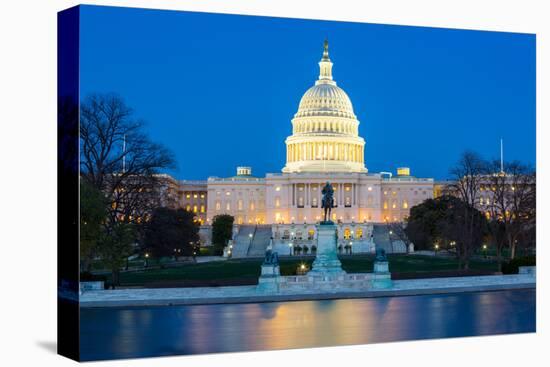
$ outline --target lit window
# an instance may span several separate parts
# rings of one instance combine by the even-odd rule
[[[243,201],[244,200],[240,199],[238,201],[238,210],[243,210]]]
[[[276,198],[275,199],[275,207],[278,207],[276,208],[280,207],[280,198],[278,197]]]
[[[231,206],[230,202],[227,202],[226,205],[226,210],[229,211],[231,210]]]
[[[349,228],[345,228],[344,233],[344,239],[350,239],[351,235],[351,232]]]
[[[372,191],[372,187],[370,185],[368,188],[368,191]]]
[[[191,209],[190,205],[187,205],[186,207],[186,211],[190,211],[190,207]]]
[[[251,211],[255,210],[255,205],[254,201],[251,201],[250,204],[250,209]]]
[[[392,203],[392,209],[396,209],[397,205],[395,201]]]
[[[216,201],[216,205],[215,206],[217,211],[221,210],[221,205],[220,201]]]
[[[203,205],[201,205],[200,210],[201,213],[204,213],[205,211],[205,206]]]
[[[199,208],[195,205],[193,208],[193,212],[196,213],[197,213],[198,209]]]
[[[278,185],[275,189],[275,191],[280,191],[281,189],[280,185],[279,187]]]
[[[205,198],[205,194],[201,194],[200,197],[201,198]]]
[[[384,195],[387,195],[387,191],[384,191]]]
[[[356,231],[356,238],[360,238],[359,239],[363,237],[363,230],[362,228],[358,228]]]
[[[190,194],[186,194],[186,198],[189,199],[191,197]]]
[[[388,203],[385,201],[383,204],[383,208],[386,209],[388,209]]]
[[[199,196],[196,194],[194,194],[193,197],[196,198]]]
[[[227,197],[228,196],[231,194],[228,190],[226,193]]]
[[[409,202],[405,201],[403,203],[403,208],[406,209],[408,208],[408,203]]]
[[[350,191],[351,189],[351,187],[347,186],[345,187],[345,191]]]

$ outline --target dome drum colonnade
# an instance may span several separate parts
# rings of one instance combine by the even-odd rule
[[[332,63],[328,55],[328,44],[325,40],[323,56],[319,63],[320,69],[320,75],[314,86],[305,93],[300,102],[298,110],[292,121],[293,127],[293,135],[287,138],[287,163],[282,172],[288,173],[295,172],[367,172],[364,163],[364,139],[358,136],[358,128],[359,122],[354,113],[350,99],[344,91],[337,86],[332,76]]]

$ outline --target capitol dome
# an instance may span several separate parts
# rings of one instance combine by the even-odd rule
[[[310,116],[326,116],[345,117],[355,119],[356,117],[354,114],[352,104],[347,94],[340,88],[335,83],[319,83],[307,90],[300,102],[298,110],[294,117],[296,118]]]
[[[332,63],[328,54],[328,42],[325,40],[323,56],[319,63],[320,71],[319,78],[312,87],[307,90],[301,99],[297,112],[292,120],[293,134],[286,139],[287,151],[287,162],[283,172],[367,172],[364,163],[364,139],[358,136],[358,130],[359,122],[355,116],[352,104],[350,99],[343,89],[338,87],[332,76]]]

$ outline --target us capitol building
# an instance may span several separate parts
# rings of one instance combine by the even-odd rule
[[[321,219],[321,188],[329,181],[335,188],[335,207],[332,212],[332,220],[338,224],[339,240],[350,242],[354,252],[373,252],[375,242],[379,245],[393,242],[385,223],[402,221],[408,214],[411,207],[434,196],[434,181],[430,178],[416,178],[410,175],[410,169],[406,167],[399,168],[395,176],[388,172],[372,173],[366,168],[364,156],[365,141],[358,133],[359,124],[349,97],[333,78],[332,70],[333,64],[329,56],[328,44],[325,40],[323,55],[319,63],[320,73],[314,85],[306,91],[292,120],[292,134],[286,140],[286,164],[280,173],[270,173],[263,177],[254,177],[250,167],[238,167],[236,175],[228,178],[209,177],[207,181],[178,181],[166,175],[166,193],[175,205],[194,212],[202,225],[201,234],[203,243],[209,244],[210,223],[217,214],[230,214],[235,218],[234,239],[234,256],[262,256],[269,242],[283,254],[290,251],[289,247],[302,243],[307,245],[315,240],[315,223]]]

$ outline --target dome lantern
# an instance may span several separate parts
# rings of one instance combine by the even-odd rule
[[[319,81],[332,81],[332,65],[333,65],[329,57],[328,48],[328,41],[326,38],[324,42],[324,47],[323,56],[320,62],[319,63],[320,70]],[[335,86],[335,84],[337,83],[333,82]]]

